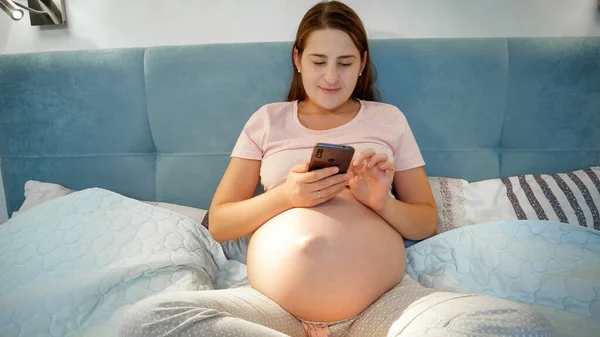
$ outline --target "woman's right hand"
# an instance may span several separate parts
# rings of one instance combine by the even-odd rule
[[[287,201],[292,208],[301,207],[310,207],[318,205],[331,199],[344,190],[348,183],[348,174],[337,174],[340,170],[336,167],[325,168],[308,172],[309,163],[304,163],[292,167],[289,173],[286,181],[281,187]]]

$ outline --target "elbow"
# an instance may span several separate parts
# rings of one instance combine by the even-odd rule
[[[421,217],[419,222],[420,226],[419,227],[418,234],[414,233],[416,237],[407,237],[407,239],[419,241],[425,240],[434,236],[437,234],[438,226],[438,218],[437,207],[428,205],[427,210],[421,213]]]
[[[432,237],[436,235],[437,233],[437,222],[434,222],[429,228],[429,230],[426,235],[424,239],[427,239]]]
[[[228,241],[235,240],[243,236],[240,232],[236,225],[232,221],[231,217],[226,214],[231,212],[227,209],[222,209],[222,204],[221,206],[211,207],[208,214],[208,231],[211,236],[216,242],[221,243]]]
[[[220,243],[224,241],[222,240],[221,240],[218,232],[216,230],[215,232],[214,226],[209,226],[208,231],[211,236],[215,241]]]
[[[435,236],[437,233],[439,220],[437,208],[434,204],[434,206],[431,206],[429,221],[427,222],[427,226],[428,230],[425,238],[429,238]]]
[[[215,218],[215,213],[219,212],[213,207],[212,206],[209,210],[208,215],[208,221],[207,228],[209,233],[214,240],[220,243],[221,243],[228,240],[224,237],[224,236],[222,231],[219,231],[219,223],[218,218],[219,217]]]
[[[228,240],[223,237],[217,232],[214,231],[214,229],[209,229],[209,232],[212,237],[215,241],[219,243],[223,243],[224,242]]]
[[[220,231],[218,226],[213,226],[208,228],[209,233],[214,240],[219,243],[222,243],[226,241],[232,240],[235,238],[231,238],[226,231],[221,230]]]

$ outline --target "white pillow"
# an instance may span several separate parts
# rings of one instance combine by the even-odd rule
[[[600,230],[600,166],[564,173],[532,175],[532,174],[515,176],[499,179],[491,179],[472,183],[459,179],[439,177],[430,177],[429,181],[438,207],[439,224],[438,233],[469,225],[497,221],[526,220],[537,220],[561,222]]]
[[[13,212],[13,217],[30,209],[45,202],[73,192],[74,191],[58,184],[31,180],[26,182],[24,189],[24,194],[25,198],[24,202],[18,211]],[[141,201],[145,203],[181,214],[199,222],[202,222],[208,210],[169,203],[149,201]]]
[[[74,191],[57,184],[40,182],[38,181],[30,180],[25,183],[24,192],[25,200],[19,210],[12,213],[12,217],[13,217],[44,202],[66,195]]]
[[[441,233],[456,228],[468,225],[466,217],[465,196],[465,189],[467,189],[469,184],[466,180],[460,179],[441,177],[429,177],[429,181],[438,210],[438,220],[437,233]]]
[[[177,213],[184,215],[196,221],[201,223],[209,210],[180,205],[168,203],[161,202],[147,201],[142,201],[145,203]]]

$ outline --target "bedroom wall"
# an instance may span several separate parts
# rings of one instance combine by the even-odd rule
[[[70,29],[40,29],[30,26],[28,17],[19,22],[12,22],[4,13],[0,13],[0,53],[18,53],[43,51],[180,44],[192,44],[291,40],[301,16],[318,0],[262,0],[258,1],[232,0],[209,1],[205,0],[101,0],[66,0]],[[345,0],[362,16],[371,38],[486,37],[542,36],[600,36],[600,21],[597,0],[431,0],[425,1],[403,0]]]
[[[152,46],[157,45],[279,41],[292,41],[298,23],[305,11],[318,0],[263,0],[259,1],[229,0],[212,1],[204,0],[189,1],[185,0],[66,0],[68,11],[69,29],[31,27],[27,17],[19,22],[13,22],[0,11],[0,54],[6,54],[64,50]],[[600,36],[600,18],[597,0],[434,0],[424,1],[402,0],[349,0],[344,1],[355,9],[364,21],[370,38],[408,38],[574,36]],[[0,224],[7,219],[4,194],[0,193]],[[0,176],[0,191],[4,188]]]

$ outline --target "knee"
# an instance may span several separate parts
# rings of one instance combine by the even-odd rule
[[[527,305],[504,299],[482,295],[476,295],[471,297],[465,297],[458,301],[464,311],[452,317],[448,325],[450,329],[472,333],[486,333],[490,335],[506,336],[511,335],[544,336],[553,336],[553,329],[549,321],[541,314],[537,312]]]
[[[482,296],[481,301],[496,302],[496,304],[490,302],[487,307],[471,310],[463,315],[458,315],[449,322],[449,327],[454,330],[465,331],[471,333],[486,333],[490,335],[497,335],[504,336],[515,335],[538,336],[553,336],[554,334],[552,325],[541,313],[537,312],[530,307],[526,305],[507,300]]]
[[[119,329],[119,337],[136,337],[151,336],[150,334],[151,328],[149,328],[152,324],[153,319],[152,317],[156,311],[160,307],[159,303],[152,298],[146,298],[136,303],[126,312]]]
[[[396,333],[391,335],[409,335],[413,333],[424,335],[434,335],[439,334],[443,335],[457,333],[461,335],[483,334],[493,336],[525,335],[530,336],[554,336],[553,329],[549,321],[542,315],[526,305],[504,299],[482,295],[466,295],[440,292],[429,295],[413,303],[403,314],[400,320],[396,321],[392,328]]]

